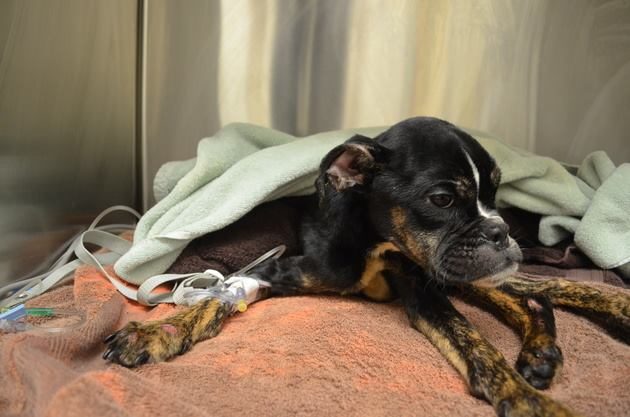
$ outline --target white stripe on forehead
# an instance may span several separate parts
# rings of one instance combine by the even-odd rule
[[[480,181],[480,177],[479,172],[474,162],[466,150],[463,150],[469,164],[472,170],[476,185],[477,206],[479,214],[484,217],[488,218],[497,216],[497,214],[494,210],[490,210],[483,205],[479,199]]]
[[[468,153],[468,152],[464,150],[464,153],[471,168],[473,172],[474,177],[477,188],[477,196],[479,193],[479,182],[480,178],[478,170],[472,159]]]

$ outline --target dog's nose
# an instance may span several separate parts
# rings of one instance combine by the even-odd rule
[[[480,229],[481,236],[486,240],[497,245],[503,247],[507,246],[507,238],[509,230],[509,226],[500,218],[490,218],[486,220],[481,224]]]

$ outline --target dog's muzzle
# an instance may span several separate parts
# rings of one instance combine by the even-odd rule
[[[488,218],[484,218],[461,230],[454,232],[442,240],[434,265],[434,274],[437,279],[446,283],[461,283],[468,282],[481,285],[498,285],[508,276],[516,271],[518,264],[522,259],[522,253],[516,241],[509,236],[509,227],[499,215]]]

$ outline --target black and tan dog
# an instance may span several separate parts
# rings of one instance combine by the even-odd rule
[[[401,299],[413,326],[427,336],[467,381],[472,393],[487,399],[501,416],[570,416],[574,414],[535,389],[547,388],[562,362],[562,353],[555,343],[555,328],[552,305],[558,305],[587,313],[627,343],[630,338],[630,297],[623,294],[605,295],[592,288],[562,280],[542,282],[511,277],[522,256],[518,246],[508,233],[508,227],[494,209],[494,201],[501,174],[493,159],[472,137],[447,122],[431,118],[414,118],[399,123],[374,139],[356,136],[331,151],[322,161],[312,213],[303,221],[302,239],[304,255],[282,259],[259,266],[252,274],[271,283],[270,295],[322,293],[361,294],[375,300]],[[215,336],[229,313],[229,307],[216,300],[206,300],[179,314],[161,321],[146,323],[133,322],[108,338],[105,359],[127,366],[165,360],[188,351],[195,342]],[[494,347],[488,343],[452,305],[446,295],[453,287],[471,299],[491,307],[520,333],[523,343],[515,371]]]

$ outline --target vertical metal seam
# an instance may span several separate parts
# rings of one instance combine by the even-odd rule
[[[148,200],[146,138],[146,72],[148,17],[148,2],[144,0],[137,0],[137,20],[136,61],[135,76],[136,80],[135,93],[135,138],[134,149],[135,179],[134,183],[135,193],[135,206],[141,212],[147,211],[148,205]]]

